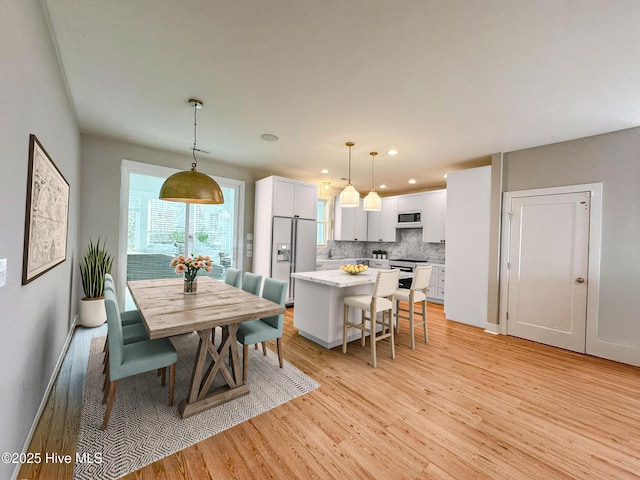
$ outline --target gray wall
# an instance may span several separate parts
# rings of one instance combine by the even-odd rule
[[[38,0],[0,0],[0,125],[0,258],[8,258],[8,284],[0,289],[0,316],[2,327],[0,341],[0,452],[17,452],[21,451],[63,347],[76,311],[77,296],[72,285],[78,284],[78,224],[80,199],[80,137],[42,7]],[[31,133],[36,135],[70,185],[70,201],[67,260],[25,286],[21,284],[28,163],[29,137]],[[15,466],[0,462],[0,478],[10,478]]]
[[[640,167],[640,127],[541,147],[504,154],[504,191],[510,191],[601,182],[603,186],[602,238],[601,243],[601,271],[599,301],[599,326],[598,337],[602,340],[633,347],[640,347]]]
[[[81,230],[80,235],[81,245],[87,244],[90,238],[106,237],[109,250],[117,259],[119,230],[119,207],[121,172],[121,164],[123,159],[185,170],[190,169],[193,159],[189,153],[181,154],[97,136],[82,134],[82,193]],[[260,175],[254,171],[210,160],[203,156],[198,156],[198,170],[206,174],[245,181],[245,205],[244,234],[253,233],[254,212],[255,181],[269,174]],[[252,270],[251,258],[244,257],[244,270]],[[114,262],[114,275],[117,279],[117,262]],[[185,139],[187,153],[189,146],[189,139]]]

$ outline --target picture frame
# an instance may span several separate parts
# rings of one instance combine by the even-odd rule
[[[23,259],[22,285],[27,284],[66,260],[68,233],[69,202],[70,188],[68,183],[35,135],[31,133],[29,143],[29,158]]]

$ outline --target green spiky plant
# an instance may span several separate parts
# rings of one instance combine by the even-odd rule
[[[91,239],[88,248],[80,264],[80,269],[83,288],[86,298],[99,298],[104,296],[104,277],[106,273],[111,273],[113,258],[105,249],[106,243],[106,239],[102,245],[100,245],[100,237],[94,245]]]

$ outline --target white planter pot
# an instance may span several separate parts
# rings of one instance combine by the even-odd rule
[[[100,326],[106,322],[106,314],[104,302],[104,297],[96,298],[86,298],[86,297],[81,300],[79,313],[81,325],[88,328]]]

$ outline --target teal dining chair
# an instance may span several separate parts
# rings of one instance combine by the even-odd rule
[[[243,382],[246,382],[248,361],[248,346],[252,344],[262,343],[263,349],[263,353],[266,357],[266,347],[264,342],[272,339],[276,339],[277,350],[280,368],[283,368],[282,347],[282,337],[284,318],[284,314],[242,322],[239,327],[236,335],[237,341],[243,345]],[[282,281],[270,278],[266,278],[263,286],[262,297],[280,305],[285,305],[287,288],[288,284]]]
[[[242,290],[253,294],[259,297],[262,281],[262,276],[260,275],[248,272],[245,272],[243,276],[242,285]]]
[[[139,310],[131,310],[120,312],[121,321],[123,329],[123,344],[128,344],[145,340],[149,340],[148,333],[143,323]],[[115,282],[110,274],[105,274],[105,279],[104,288],[105,292],[108,290],[112,291],[115,296],[116,291],[115,286]],[[103,373],[106,373],[108,358],[108,333],[103,352],[105,352]]]
[[[241,276],[241,271],[236,269],[228,269],[226,273],[225,279],[225,283],[229,285],[231,285],[237,288],[240,288]]]
[[[169,367],[169,406],[173,406],[175,379],[175,371],[178,357],[177,352],[171,342],[166,338],[147,340],[125,345],[123,341],[122,326],[119,309],[115,293],[108,288],[105,292],[105,309],[107,314],[108,336],[108,347],[109,357],[106,381],[106,386],[102,403],[107,405],[102,425],[102,431],[107,428],[114,402],[118,383],[123,378],[160,369],[162,377],[162,385],[165,386],[166,368]]]

